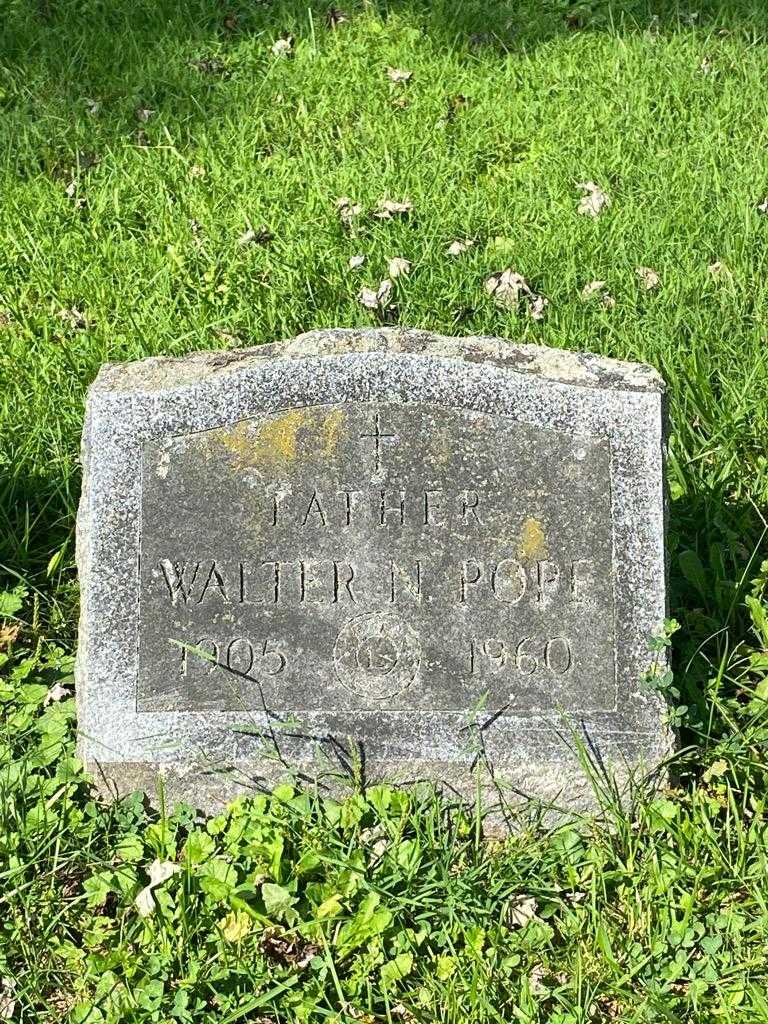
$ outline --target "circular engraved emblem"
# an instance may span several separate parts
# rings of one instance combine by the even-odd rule
[[[406,690],[416,677],[420,659],[418,634],[394,613],[367,613],[353,618],[340,630],[334,649],[334,661],[337,677],[349,689],[355,693],[373,700],[383,700],[401,693]]]

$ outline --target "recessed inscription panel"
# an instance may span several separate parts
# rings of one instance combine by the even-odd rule
[[[146,444],[143,453],[138,711],[268,710],[286,714],[307,711],[469,712],[474,707],[520,715],[562,708],[570,713],[614,710],[616,702],[609,444],[605,438],[572,435],[495,416],[425,404],[402,405],[377,402],[305,407]]]

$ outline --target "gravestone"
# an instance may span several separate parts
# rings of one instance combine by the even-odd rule
[[[169,797],[212,808],[239,792],[272,783],[292,770],[326,781],[350,771],[372,781],[432,779],[461,793],[472,793],[477,765],[501,787],[563,803],[589,804],[589,790],[572,750],[579,736],[593,757],[619,773],[655,765],[671,746],[661,698],[642,682],[653,661],[648,642],[665,617],[663,452],[665,441],[663,383],[650,367],[488,338],[453,339],[394,329],[316,331],[284,344],[104,366],[89,393],[83,449],[84,485],[78,524],[78,555],[83,597],[78,663],[80,751],[98,782],[115,792],[154,788],[161,774]]]

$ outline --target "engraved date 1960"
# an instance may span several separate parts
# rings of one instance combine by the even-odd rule
[[[470,674],[490,673],[495,674],[505,671],[512,671],[524,675],[532,675],[541,669],[557,676],[564,676],[573,669],[573,655],[570,641],[566,637],[558,636],[543,640],[527,636],[519,639],[473,638],[468,641],[468,666]]]

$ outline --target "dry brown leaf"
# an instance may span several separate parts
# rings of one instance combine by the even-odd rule
[[[269,928],[264,931],[262,938],[262,950],[268,958],[286,967],[291,966],[303,971],[319,952],[319,947],[313,944],[304,942],[300,938],[286,936],[276,928]]]
[[[611,309],[615,307],[617,301],[608,293],[606,282],[598,280],[595,280],[585,285],[581,291],[581,296],[582,300],[587,301],[593,298],[598,298],[605,307]]]
[[[154,910],[156,906],[152,890],[161,885],[175,874],[181,871],[181,867],[173,862],[156,859],[148,867],[149,883],[139,893],[134,901],[140,916],[149,916]]]
[[[390,1014],[393,1018],[404,1021],[407,1024],[416,1024],[417,1019],[411,1011],[401,1002],[398,1002],[391,1006]]]
[[[533,320],[540,321],[544,319],[547,308],[549,304],[549,300],[542,295],[536,294],[529,295],[528,310],[529,314]]]
[[[326,13],[326,21],[330,29],[335,29],[340,25],[349,21],[349,16],[346,12],[334,7],[330,7]]]
[[[71,329],[80,330],[87,328],[87,319],[83,313],[73,306],[67,309],[59,310],[55,315],[67,324]]]
[[[602,211],[611,206],[611,201],[608,195],[593,181],[587,181],[589,182],[577,183],[576,188],[581,190],[584,193],[578,203],[577,212],[582,215],[589,216],[595,218],[599,216]]]
[[[582,299],[588,299],[602,292],[606,287],[606,282],[601,280],[594,280],[585,285],[582,289],[581,294]]]
[[[475,240],[467,238],[463,240],[455,240],[449,245],[446,251],[446,255],[457,256],[462,254],[465,252],[475,244]]]
[[[532,969],[529,978],[529,982],[531,993],[535,995],[542,995],[546,993],[547,989],[543,982],[548,975],[548,971],[540,964],[536,964]]]
[[[387,76],[393,83],[400,84],[404,84],[410,81],[413,76],[413,72],[409,70],[387,67]]]
[[[508,268],[503,271],[492,275],[485,281],[485,289],[493,298],[495,304],[501,308],[515,312],[519,310],[521,302],[525,303],[529,315],[535,320],[543,320],[549,302],[547,298],[533,291],[524,277],[512,269]]]
[[[362,207],[347,196],[343,196],[336,200],[336,206],[342,225],[347,227],[351,225],[353,221],[362,211]]]
[[[532,897],[526,897],[522,896],[517,898],[508,906],[506,918],[507,922],[510,927],[522,928],[531,920],[535,917],[538,909],[537,901]]]
[[[376,290],[367,287],[363,287],[358,294],[358,300],[366,309],[376,310],[379,306],[378,298]]]
[[[292,54],[294,42],[294,37],[289,34],[279,38],[272,44],[271,49],[272,54],[277,57],[287,57]]]
[[[238,244],[244,246],[252,244],[263,245],[269,244],[274,238],[273,234],[266,226],[262,225],[259,229],[248,228],[238,239]]]
[[[19,635],[21,628],[19,623],[6,622],[4,621],[0,623],[0,652],[11,647]]]
[[[226,70],[226,64],[218,58],[212,57],[201,58],[190,60],[190,66],[202,74],[215,75],[223,75]]]
[[[0,1020],[9,1020],[13,1017],[16,1007],[16,1000],[14,996],[16,985],[15,981],[9,977],[4,977],[0,979]]]
[[[363,266],[366,260],[366,256],[362,254],[358,254],[350,257],[348,261],[348,265],[350,270],[356,270]]]
[[[660,277],[656,271],[649,267],[640,266],[636,268],[636,274],[643,285],[646,291],[654,290],[660,286]]]
[[[46,706],[51,703],[60,701],[72,695],[72,690],[59,683],[56,683],[48,690],[43,700],[43,705]]]
[[[380,282],[377,291],[364,286],[359,293],[358,298],[359,302],[366,308],[373,310],[377,310],[386,307],[392,292],[392,283],[389,279],[385,279]]]
[[[377,203],[376,208],[373,215],[380,219],[392,219],[393,215],[406,216],[412,211],[412,204],[409,200],[397,201],[386,199],[380,199]]]
[[[402,275],[407,276],[411,269],[412,263],[403,257],[392,257],[388,263],[388,270],[389,278],[393,280]]]
[[[517,310],[521,296],[528,294],[529,290],[526,280],[523,276],[509,268],[487,278],[485,282],[486,291],[493,297],[495,303],[502,308]]]

